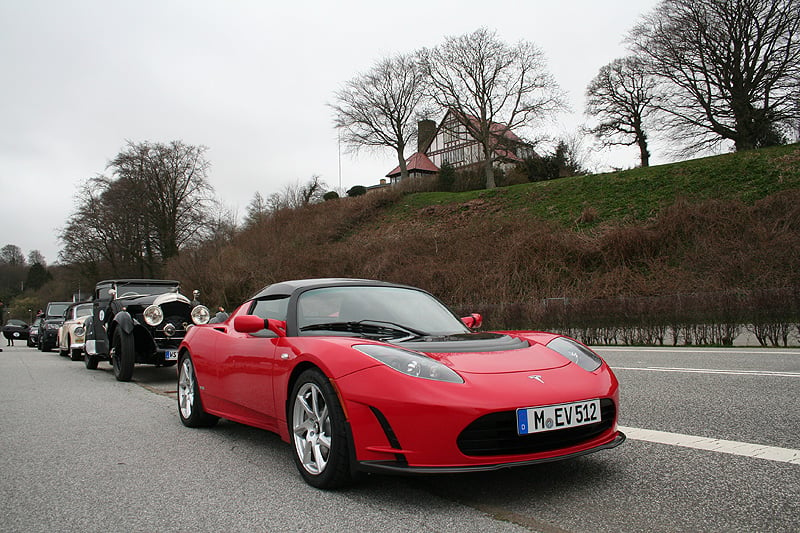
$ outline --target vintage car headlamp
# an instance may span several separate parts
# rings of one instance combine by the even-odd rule
[[[144,310],[143,315],[145,322],[149,325],[154,327],[160,324],[163,320],[164,316],[163,311],[160,306],[156,305],[150,305]]]
[[[602,363],[602,359],[596,354],[585,346],[571,339],[564,337],[557,337],[548,343],[547,347],[555,351],[587,371],[592,372],[598,369]]]
[[[77,337],[83,337],[85,334],[85,329],[84,327],[79,325],[75,327],[74,331],[74,335]]]
[[[453,370],[441,363],[421,354],[387,346],[377,345],[355,345],[353,348],[406,375],[432,380],[454,383],[464,383],[463,379]]]
[[[192,309],[191,314],[192,320],[195,324],[199,325],[208,323],[210,319],[210,313],[207,307],[201,305],[197,305]]]

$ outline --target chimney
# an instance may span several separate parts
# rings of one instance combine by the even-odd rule
[[[435,121],[426,119],[418,122],[418,152],[423,153],[427,150],[436,133],[436,125]]]

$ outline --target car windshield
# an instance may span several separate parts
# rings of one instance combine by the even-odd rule
[[[398,287],[383,287],[352,286],[348,287],[331,287],[309,290],[300,295],[297,305],[297,324],[301,335],[318,335],[322,332],[341,332],[393,337],[412,337],[449,335],[469,332],[465,325],[437,300],[426,293],[417,290]]]
[[[89,304],[84,304],[76,306],[73,311],[75,319],[84,316],[88,316],[92,314],[92,304],[88,303]]]
[[[126,284],[118,284],[116,288],[117,293],[116,298],[151,295],[158,295],[167,293],[178,292],[178,285],[164,285]]]
[[[25,326],[27,325],[24,321],[16,319],[10,319],[7,321],[7,325],[12,326]]]
[[[66,310],[71,304],[69,303],[54,303],[48,305],[47,310],[47,316],[54,317],[63,317]]]

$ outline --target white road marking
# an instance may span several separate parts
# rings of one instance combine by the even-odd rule
[[[761,445],[741,442],[710,438],[638,428],[619,426],[618,429],[624,433],[630,439],[684,447],[757,458],[774,461],[800,465],[800,450]]]
[[[742,354],[766,356],[767,355],[787,355],[800,356],[800,350],[783,350],[772,348],[767,348],[751,350],[737,348],[725,349],[684,347],[668,348],[630,347],[590,346],[594,351],[599,352],[609,351],[610,352],[634,352],[657,353],[678,353],[682,354],[701,353],[715,353],[731,355],[738,355]]]
[[[612,370],[633,370],[644,371],[667,372],[697,373],[712,374],[739,375],[768,376],[791,377],[800,378],[800,372],[767,371],[761,370],[738,370],[716,369],[687,368],[665,367],[624,367],[612,366]]]

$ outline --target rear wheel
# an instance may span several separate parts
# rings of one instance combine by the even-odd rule
[[[319,369],[310,369],[303,372],[298,378],[292,390],[288,415],[289,431],[295,452],[293,456],[297,467],[306,482],[318,488],[330,489],[346,485],[352,480],[349,461],[349,448],[345,418],[336,393],[329,381]]]
[[[135,348],[134,339],[132,334],[127,334],[118,329],[114,335],[114,353],[112,358],[112,362],[115,378],[119,381],[130,381],[133,373],[135,361]]]
[[[186,354],[181,357],[178,378],[178,401],[179,415],[182,423],[188,427],[211,427],[217,423],[218,417],[206,413],[203,409],[193,365],[190,355]]]

